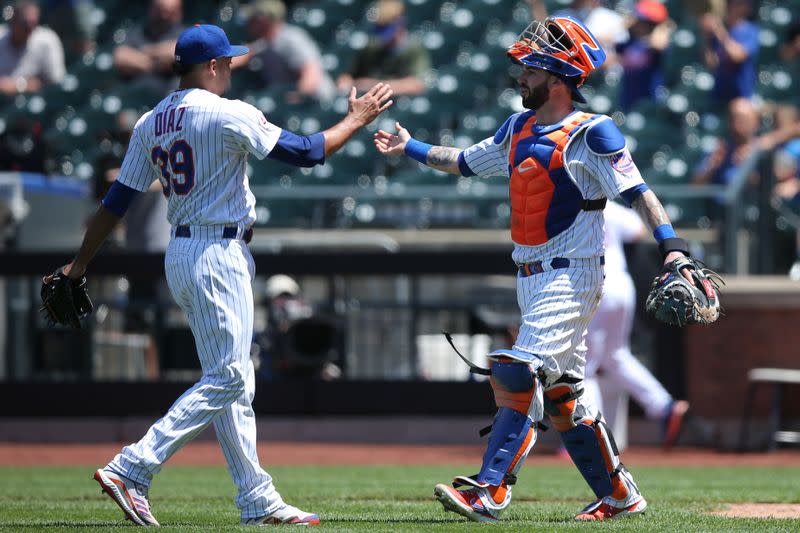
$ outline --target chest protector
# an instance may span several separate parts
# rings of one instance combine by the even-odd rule
[[[511,133],[511,147],[509,153],[510,182],[511,216],[511,236],[515,243],[528,246],[541,245],[569,228],[582,210],[597,210],[605,207],[605,200],[585,200],[577,186],[563,165],[563,155],[573,135],[602,116],[580,112],[570,117],[565,123],[539,132],[533,130],[536,120],[536,114],[523,114],[517,121]]]

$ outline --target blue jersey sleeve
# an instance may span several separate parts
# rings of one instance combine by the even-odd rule
[[[295,166],[302,167],[311,167],[325,162],[325,150],[324,146],[325,142],[324,136],[321,132],[313,134],[309,136],[301,136],[286,130],[282,130],[278,139],[277,143],[269,153],[267,157],[273,159]]]
[[[120,218],[124,215],[132,201],[140,191],[130,187],[115,180],[110,187],[105,197],[103,198],[102,203],[107,209]]]

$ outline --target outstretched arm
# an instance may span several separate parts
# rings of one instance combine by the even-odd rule
[[[356,98],[356,88],[352,87],[349,99],[349,109],[347,114],[340,122],[323,132],[325,152],[325,156],[335,153],[361,128],[369,124],[382,112],[393,104],[391,97],[393,93],[389,85],[379,82],[359,98]]]
[[[287,130],[280,130],[280,135],[273,147],[267,154],[269,158],[281,161],[290,165],[302,167],[310,167],[320,164],[324,164],[326,157],[340,149],[360,128],[370,123],[384,110],[392,105],[392,89],[384,83],[378,83],[360,98],[355,98],[356,89],[352,87],[350,98],[348,114],[338,123],[322,132],[318,132],[308,136],[301,136]],[[268,131],[261,129],[256,129],[257,133],[266,137]]]
[[[406,155],[434,169],[449,173],[458,175],[462,174],[459,164],[459,156],[462,151],[456,148],[441,146],[431,146],[413,139],[407,129],[404,128],[396,121],[397,135],[380,130],[374,134],[374,142],[377,150],[384,155]]]

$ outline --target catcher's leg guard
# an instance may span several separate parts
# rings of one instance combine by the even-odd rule
[[[453,488],[440,484],[435,487],[434,494],[447,510],[455,512],[475,521],[484,522],[494,522],[498,520],[502,511],[510,504],[512,486],[516,480],[516,474],[536,440],[536,424],[543,417],[542,396],[536,373],[541,366],[541,360],[531,354],[509,350],[501,350],[490,354],[490,381],[498,408],[480,472],[472,477],[459,476],[454,479]],[[465,485],[467,489],[457,489]]]
[[[536,423],[542,418],[542,399],[536,374],[540,361],[529,362],[531,355],[507,351],[490,353],[491,369],[490,381],[498,408],[480,472],[476,477],[477,483],[495,486],[514,484],[516,474],[536,440]]]
[[[634,493],[638,495],[638,490],[632,478],[619,460],[619,453],[612,436],[599,413],[594,418],[588,415],[579,403],[579,399],[583,391],[575,384],[566,383],[557,385],[545,391],[544,406],[555,428],[559,431],[564,445],[574,463],[599,500],[609,495],[616,500],[625,500]]]

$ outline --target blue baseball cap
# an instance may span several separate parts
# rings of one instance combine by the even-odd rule
[[[250,50],[245,46],[239,46],[231,45],[223,29],[217,26],[208,24],[197,24],[183,31],[178,38],[175,47],[175,62],[184,65],[191,65],[203,63],[219,57],[233,57],[245,55]]]

